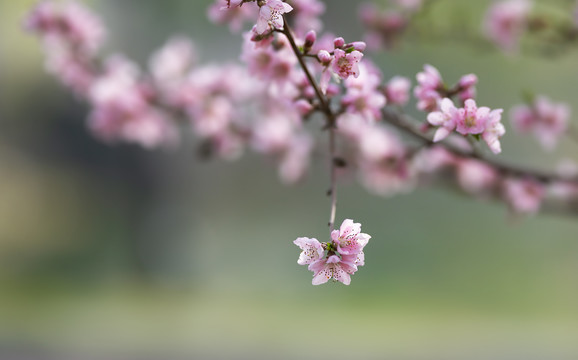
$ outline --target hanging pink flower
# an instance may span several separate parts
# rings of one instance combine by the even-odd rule
[[[361,224],[355,223],[350,219],[345,219],[339,229],[331,232],[331,242],[321,243],[315,238],[300,237],[295,240],[294,244],[300,247],[302,251],[297,262],[300,265],[309,265],[308,269],[314,273],[312,282],[313,286],[325,283],[331,279],[338,281],[346,285],[350,285],[352,275],[358,270],[358,266],[365,265],[363,249],[371,237],[367,234],[361,232]]]

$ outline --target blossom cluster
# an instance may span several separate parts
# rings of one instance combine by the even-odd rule
[[[440,103],[440,111],[431,112],[427,117],[427,121],[432,125],[438,127],[435,134],[433,141],[436,142],[440,141],[447,137],[452,131],[456,131],[462,135],[474,135],[481,136],[487,144],[491,151],[496,154],[501,153],[501,145],[499,140],[505,133],[505,128],[501,122],[502,109],[491,110],[487,107],[477,107],[475,100],[471,99],[466,100],[463,108],[456,108],[450,98],[444,98]]]
[[[428,112],[427,120],[430,125],[437,127],[433,141],[438,142],[446,138],[454,131],[465,136],[470,134],[483,139],[494,154],[501,153],[501,145],[499,140],[505,133],[505,128],[501,122],[502,109],[491,110],[487,107],[477,107],[475,100],[476,92],[476,86],[478,79],[475,74],[469,74],[462,76],[457,84],[450,88],[446,87],[438,70],[433,66],[426,64],[423,72],[418,73],[416,77],[418,84],[414,89],[414,94],[418,101],[416,106],[420,110]],[[450,98],[457,95],[463,107],[456,107]]]
[[[308,269],[314,273],[312,283],[314,285],[319,285],[328,282],[331,278],[348,286],[351,281],[351,275],[357,271],[359,266],[365,265],[365,256],[363,250],[372,236],[361,232],[361,224],[355,223],[350,219],[345,219],[338,230],[331,231],[331,241],[320,243],[316,238],[299,237],[294,242],[302,251],[297,262],[300,265],[308,265]]]
[[[570,116],[570,109],[568,105],[563,103],[554,103],[545,96],[536,96],[530,104],[518,105],[512,108],[510,112],[511,122],[515,131],[522,133],[533,133],[543,147],[547,150],[552,150],[555,146],[561,136],[564,135],[568,128],[568,124]]]

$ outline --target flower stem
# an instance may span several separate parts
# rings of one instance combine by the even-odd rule
[[[330,188],[328,192],[331,198],[331,202],[329,224],[330,232],[334,230],[334,226],[337,206],[337,175],[336,152],[336,135],[335,131],[336,123],[336,115],[332,110],[327,99],[322,92],[317,82],[311,73],[306,64],[304,59],[305,55],[300,51],[296,43],[290,28],[286,19],[284,19],[284,26],[281,32],[286,36],[292,49],[298,60],[300,65],[306,76],[310,84],[313,88],[320,105],[319,108],[324,113],[326,120],[326,127],[329,133],[330,176]]]
[[[329,133],[329,141],[330,163],[330,188],[329,192],[331,196],[331,206],[329,224],[330,232],[334,230],[334,226],[336,213],[337,203],[337,174],[336,151],[335,126],[328,129]]]

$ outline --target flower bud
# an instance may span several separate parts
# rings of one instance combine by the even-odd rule
[[[345,41],[342,37],[338,37],[334,39],[334,46],[336,49],[341,48],[345,45]]]
[[[322,65],[327,66],[332,61],[332,57],[328,51],[326,50],[320,50],[317,55],[318,60],[320,61]]]
[[[362,52],[365,50],[367,46],[365,42],[361,41],[357,41],[352,43],[351,42],[351,47],[355,50]]]
[[[311,48],[314,44],[316,40],[316,33],[314,30],[310,30],[305,36],[305,40],[304,47],[306,49],[311,49]]]

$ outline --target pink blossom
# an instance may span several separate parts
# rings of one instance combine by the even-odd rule
[[[135,64],[120,56],[113,56],[106,61],[104,73],[94,81],[88,94],[88,99],[94,107],[89,119],[89,127],[98,137],[108,141],[122,140],[139,144],[147,148],[151,148],[169,144],[174,144],[178,138],[174,127],[168,120],[166,114],[158,109],[150,103],[150,91],[146,84],[142,83],[139,78],[140,73],[138,68]]]
[[[478,108],[475,101],[471,99],[466,100],[463,113],[460,113],[461,116],[457,117],[456,126],[456,131],[463,135],[472,134],[479,134],[483,132],[486,128],[486,124],[490,110],[488,107],[482,107]]]
[[[276,47],[271,46],[265,47],[258,46],[250,37],[250,33],[245,33],[244,38],[243,49],[241,59],[247,63],[250,74],[258,76],[262,80],[269,82],[273,82],[284,88],[289,83],[294,81],[300,72],[296,70],[297,59],[292,52],[286,38],[280,38],[277,42]]]
[[[501,145],[499,140],[506,132],[505,128],[501,122],[501,115],[503,111],[502,109],[497,109],[491,111],[488,115],[486,122],[486,127],[483,133],[482,132],[482,137],[487,144],[491,151],[495,154],[501,153]]]
[[[307,133],[303,132],[297,134],[292,138],[290,143],[283,154],[280,161],[278,173],[281,180],[284,184],[293,184],[299,181],[304,177],[308,170],[311,159],[311,155],[314,148],[314,142],[312,137]]]
[[[566,132],[570,113],[570,109],[568,105],[563,103],[554,103],[545,96],[538,96],[531,105],[520,105],[513,108],[510,113],[511,121],[514,129],[521,133],[533,132],[543,147],[547,150],[552,150],[555,146],[558,140]]]
[[[505,51],[515,51],[518,45],[518,41],[525,30],[528,16],[532,6],[532,2],[528,0],[508,0],[504,1],[496,2],[489,8],[484,20],[484,31],[486,36],[497,45]]]
[[[357,271],[357,267],[355,264],[355,259],[351,259],[351,257],[340,257],[337,255],[332,255],[325,259],[320,260],[310,265],[310,270],[314,272],[314,276],[312,282],[313,285],[318,285],[323,284],[332,279],[340,282],[346,285],[349,285],[351,281],[351,275]]]
[[[510,178],[505,180],[503,186],[503,194],[504,198],[509,205],[512,211],[516,213],[531,214],[538,212],[545,193],[544,185],[532,179],[520,179]]]
[[[476,89],[475,87],[478,81],[477,75],[473,74],[468,74],[461,77],[458,83],[459,87],[459,92],[458,94],[460,99],[464,104],[467,99],[471,99],[475,98],[476,94]]]
[[[180,36],[176,36],[168,40],[163,47],[153,54],[149,62],[149,69],[154,80],[161,86],[169,86],[183,79],[196,61],[196,53],[193,44],[188,38]]]
[[[96,107],[105,107],[114,108],[126,113],[137,113],[149,105],[139,79],[140,75],[140,71],[137,65],[126,58],[118,55],[115,55],[106,60],[104,72],[99,78],[95,80],[91,87],[88,97],[89,101]]]
[[[267,0],[266,4],[262,6],[259,11],[259,16],[255,30],[257,34],[264,34],[272,29],[282,29],[284,25],[283,14],[291,11],[294,9],[290,5],[280,0]]]
[[[416,77],[418,84],[414,89],[414,96],[418,99],[417,108],[423,111],[433,111],[437,109],[438,103],[441,99],[441,95],[439,93],[440,88],[443,88],[443,82],[439,71],[434,67],[428,64],[424,65],[424,71],[417,74]]]
[[[342,255],[351,255],[360,253],[371,237],[370,235],[361,232],[361,223],[355,223],[350,219],[345,219],[341,225],[339,230],[333,230],[331,233],[331,239],[337,246],[337,251]]]
[[[464,108],[456,108],[450,99],[444,98],[440,103],[440,111],[435,111],[428,114],[427,120],[432,125],[438,127],[434,136],[433,142],[437,142],[443,140],[454,130],[463,135],[473,134],[476,135],[480,134],[488,145],[491,151],[496,154],[501,152],[501,148],[499,140],[505,133],[505,129],[501,122],[502,109],[492,110],[486,107],[477,108],[474,99],[467,99]]]
[[[345,80],[344,84],[346,88],[346,92],[341,101],[347,112],[352,113],[358,113],[369,121],[375,121],[381,118],[381,110],[386,104],[386,98],[378,88],[381,81],[381,74],[377,68],[369,62],[360,63],[360,74],[357,78],[351,77]]]
[[[83,55],[59,50],[53,48],[47,51],[50,52],[46,60],[45,65],[47,72],[55,76],[64,85],[71,88],[76,93],[82,96],[86,96],[92,84],[97,76],[96,71],[90,63],[90,59]]]
[[[297,262],[300,265],[309,265],[321,259],[324,255],[324,249],[321,243],[315,238],[299,237],[294,242],[294,244],[300,247],[302,251]]]
[[[293,184],[302,179],[308,170],[311,155],[314,145],[313,138],[303,130],[300,118],[297,113],[292,112],[290,108],[278,108],[270,110],[253,125],[252,138],[252,144],[254,149],[261,153],[267,154],[274,158],[278,163],[278,173],[283,183],[288,184]]]
[[[313,286],[325,283],[332,279],[347,285],[351,283],[351,275],[357,271],[359,266],[365,265],[365,258],[363,250],[371,237],[367,234],[361,232],[361,225],[350,219],[345,219],[339,230],[332,231],[331,236],[331,241],[324,243],[320,243],[317,239],[304,237],[300,237],[295,240],[294,244],[300,247],[302,251],[297,262],[300,265],[308,265],[308,269],[314,273],[312,282]]]
[[[338,48],[334,50],[333,56],[326,50],[319,51],[317,56],[321,64],[325,66],[320,81],[320,86],[323,92],[325,93],[328,87],[332,74],[336,74],[340,79],[347,79],[352,75],[355,79],[360,75],[359,67],[359,63],[364,54],[356,49],[349,53],[341,49]]]
[[[438,126],[433,141],[438,142],[445,138],[456,128],[459,118],[463,117],[464,109],[457,109],[449,98],[444,98],[440,103],[440,111],[431,112],[427,117],[427,121],[434,126]]]
[[[395,76],[387,83],[385,89],[385,93],[387,100],[388,104],[400,105],[401,106],[405,105],[409,100],[409,93],[411,86],[411,82],[408,78],[400,76]]]
[[[347,79],[352,75],[355,79],[360,75],[359,67],[359,63],[364,54],[355,49],[349,53],[339,48],[335,48],[332,56],[327,50],[320,50],[317,55],[317,57],[320,62],[325,68],[321,76],[320,82],[320,86],[323,92],[325,93],[328,87],[332,74],[336,74],[340,79]]]
[[[412,158],[412,167],[420,173],[425,174],[434,173],[455,164],[457,160],[455,155],[442,146],[432,146],[434,147],[424,148]]]
[[[56,43],[72,49],[74,46],[74,51],[92,54],[96,52],[102,44],[105,36],[105,29],[100,19],[88,9],[79,3],[73,2],[61,3],[49,1],[41,1],[33,10],[24,21],[25,26],[30,30],[38,33],[48,42],[53,46],[57,46]]]
[[[332,69],[337,75],[343,79],[346,79],[352,76],[356,78],[359,76],[359,66],[358,64],[363,56],[363,54],[359,51],[355,50],[350,53],[346,53],[346,52],[340,49],[334,49],[334,59],[332,63]]]
[[[499,178],[497,171],[492,167],[483,162],[473,159],[461,159],[456,166],[456,171],[458,183],[466,192],[473,194],[479,194],[492,188],[496,183]]]

